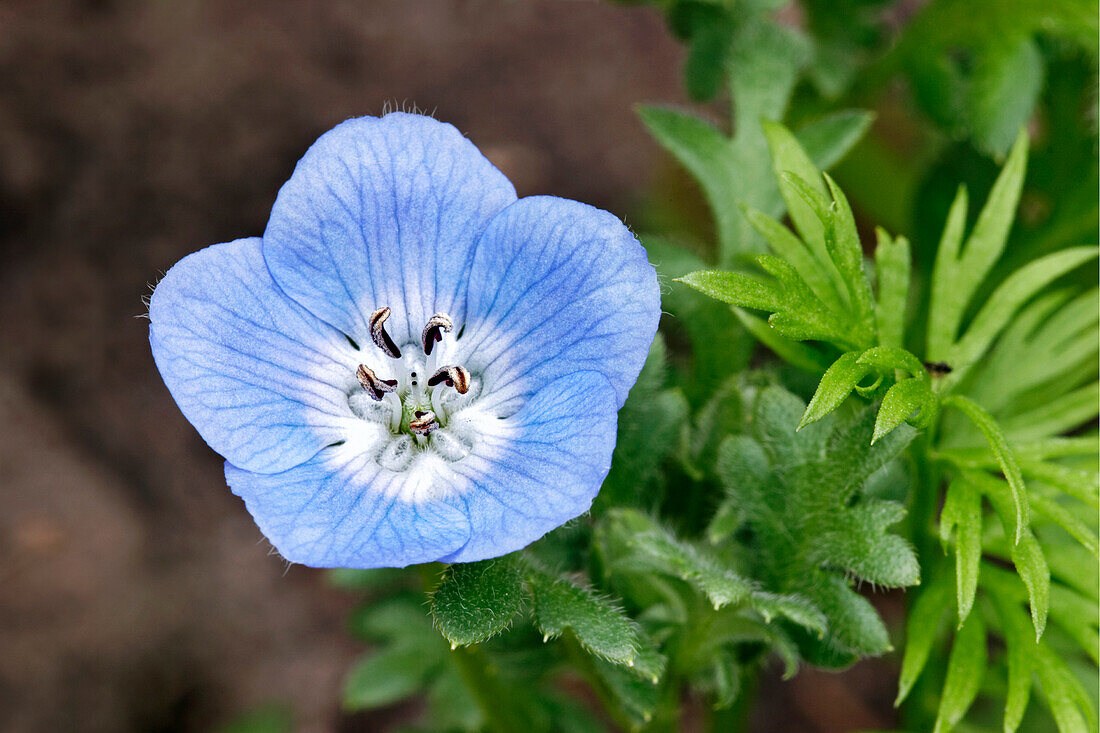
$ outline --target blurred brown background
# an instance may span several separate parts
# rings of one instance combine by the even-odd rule
[[[361,649],[342,629],[353,598],[325,586],[323,574],[275,559],[239,501],[225,489],[220,462],[176,410],[149,356],[142,298],[171,263],[208,244],[261,233],[277,190],[312,139],[346,117],[381,113],[384,103],[413,103],[464,130],[514,181],[521,195],[544,192],[574,197],[629,216],[662,157],[632,114],[636,101],[684,102],[679,80],[681,53],[655,13],[597,2],[551,0],[326,2],[179,0],[4,0],[0,19],[0,499],[0,731],[154,731],[211,729],[268,702],[287,704],[300,730],[379,730],[409,715],[405,709],[372,716],[342,716],[338,702],[342,675]],[[844,676],[809,674],[790,684],[766,683],[757,717],[759,730],[845,730],[883,725],[893,679],[866,664]]]

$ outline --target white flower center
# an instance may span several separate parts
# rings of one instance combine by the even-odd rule
[[[487,417],[477,405],[482,393],[482,379],[459,365],[447,363],[447,356],[455,354],[457,339],[443,338],[454,328],[451,319],[444,314],[435,314],[424,327],[420,344],[396,344],[385,330],[384,323],[390,315],[390,308],[380,308],[370,318],[371,338],[387,358],[377,365],[360,364],[355,374],[357,382],[348,390],[348,403],[355,416],[384,429],[379,431],[385,437],[379,443],[375,459],[382,468],[397,472],[406,471],[419,457],[429,454],[450,462],[459,461],[470,454],[478,437],[477,425],[483,425]]]

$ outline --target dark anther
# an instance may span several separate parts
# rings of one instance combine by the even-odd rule
[[[438,313],[430,318],[424,328],[422,334],[422,342],[425,355],[430,355],[435,343],[442,341],[442,334],[451,332],[453,328],[453,323],[449,317],[444,314]]]
[[[460,394],[464,394],[468,391],[470,384],[470,374],[466,369],[460,366],[447,366],[439,368],[432,377],[428,380],[428,386],[434,386],[445,382],[447,386],[454,387]]]
[[[384,323],[390,316],[392,310],[388,307],[384,307],[377,310],[371,315],[369,323],[371,336],[374,342],[384,353],[393,358],[400,358],[401,352],[384,328]]]
[[[924,365],[932,377],[941,377],[951,373],[954,369],[945,362],[941,361],[937,362],[925,362]]]
[[[361,385],[374,400],[379,401],[383,399],[385,393],[394,391],[399,383],[395,380],[387,380],[381,379],[369,368],[361,364],[356,371],[356,375]]]
[[[428,435],[439,426],[433,411],[422,411],[418,410],[414,412],[414,419],[409,422],[409,429],[414,433],[420,435]]]

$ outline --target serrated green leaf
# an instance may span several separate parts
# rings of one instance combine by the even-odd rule
[[[898,683],[899,689],[894,705],[898,707],[906,698],[926,665],[943,618],[949,606],[951,594],[950,576],[943,574],[921,590],[909,613],[906,632],[906,641]]]
[[[535,617],[537,626],[547,639],[558,637],[567,629],[572,630],[580,644],[592,654],[615,663],[632,665],[639,650],[639,631],[637,625],[618,607],[589,588],[584,588],[562,578],[557,578],[533,569],[528,575],[527,581],[535,599]]]
[[[482,642],[506,629],[524,605],[525,595],[520,570],[512,556],[470,563],[454,564],[449,566],[432,597],[432,614],[437,628],[452,645],[468,645]]]
[[[885,347],[901,348],[904,344],[904,337],[906,314],[910,283],[911,254],[908,240],[904,237],[892,238],[884,229],[876,228],[877,242],[875,252],[878,292],[875,314],[878,337],[878,343]]]
[[[719,560],[702,549],[678,539],[648,517],[638,512],[623,510],[618,513],[616,519],[629,525],[633,535],[628,545],[636,555],[648,562],[652,570],[681,578],[703,593],[716,610],[727,605],[746,602],[754,586],[729,568],[723,567]]]
[[[1010,542],[1010,556],[1020,577],[1027,589],[1033,623],[1037,636],[1041,636],[1046,624],[1049,602],[1050,572],[1042,549],[1031,530],[1026,528],[1014,545]],[[962,472],[963,478],[978,487],[989,500],[998,515],[1007,535],[1013,525],[1013,513],[1010,491],[1005,482],[984,472],[967,470]]]
[[[769,623],[775,618],[780,616],[784,617],[809,631],[816,633],[819,637],[824,635],[828,626],[828,620],[813,602],[803,596],[792,594],[777,594],[760,591],[753,591],[752,596],[752,605],[764,618],[765,622]]]
[[[957,604],[960,627],[968,616],[974,603],[979,577],[979,569],[982,552],[981,546],[982,528],[981,496],[976,487],[961,477],[956,477],[949,486],[940,518],[940,537],[945,544],[957,529],[957,535],[955,543]]]
[[[985,625],[980,614],[975,613],[970,615],[956,634],[948,662],[946,677],[935,724],[935,733],[951,731],[969,709],[977,695],[984,677],[987,658],[987,642]]]
[[[884,397],[877,414],[872,443],[877,443],[881,438],[894,430],[902,423],[910,419],[915,413],[919,413],[913,424],[925,426],[931,422],[936,408],[936,399],[928,380],[917,377],[912,377],[900,381],[891,386]]]
[[[885,532],[886,528],[900,521],[905,515],[905,508],[895,502],[868,500],[851,508],[837,517],[833,523],[833,528],[819,535],[812,552],[824,564],[841,568],[866,581],[886,587],[900,587],[918,584],[920,580],[920,568],[911,546],[901,537]]]
[[[1000,467],[1010,487],[1015,511],[1015,526],[1013,532],[1018,543],[1029,523],[1029,511],[1026,490],[1021,472],[1014,455],[999,425],[982,407],[963,395],[951,395],[943,399],[943,406],[954,406],[964,413],[984,436]]]

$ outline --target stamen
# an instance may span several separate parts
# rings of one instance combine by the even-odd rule
[[[356,375],[361,385],[375,401],[381,401],[386,393],[393,392],[399,383],[395,380],[387,380],[381,379],[369,368],[364,365],[360,364],[356,372]]]
[[[369,324],[372,339],[377,346],[385,353],[392,358],[400,358],[401,354],[400,350],[384,328],[384,323],[390,316],[392,310],[388,307],[382,307],[374,312],[370,317]]]
[[[453,328],[453,323],[447,315],[441,313],[437,313],[430,318],[424,328],[422,334],[422,342],[425,355],[430,355],[436,342],[442,341],[442,334],[451,332]]]
[[[435,413],[429,410],[425,411],[418,410],[413,413],[414,417],[409,424],[410,431],[419,435],[428,435],[434,430],[440,427],[436,419]]]
[[[447,366],[439,368],[428,381],[428,386],[434,386],[445,382],[447,386],[453,387],[461,394],[466,394],[470,385],[470,374],[464,367],[458,366]]]

